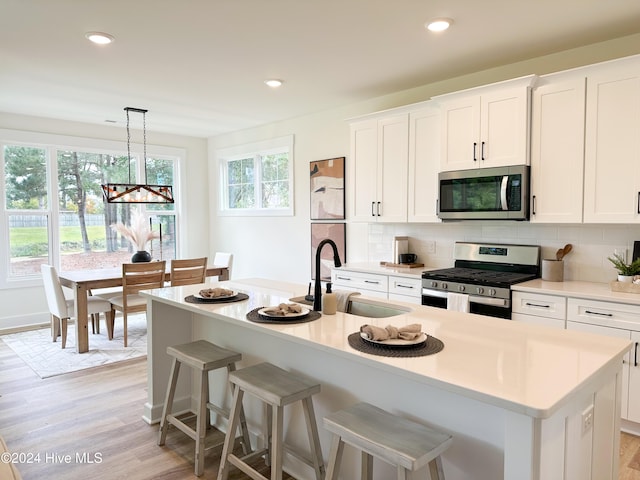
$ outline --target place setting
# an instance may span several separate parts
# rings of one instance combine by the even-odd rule
[[[247,319],[253,322],[260,323],[277,323],[290,324],[310,322],[321,317],[321,313],[307,308],[296,303],[280,303],[279,305],[267,307],[259,307],[252,310],[247,314]]]
[[[440,340],[423,332],[421,324],[412,324],[401,327],[389,325],[382,327],[366,324],[360,326],[360,330],[349,335],[348,340],[350,346],[359,351],[381,356],[396,357],[411,357],[431,355],[440,352],[444,347],[444,343]]]
[[[247,294],[235,291],[230,289],[219,287],[201,289],[198,293],[185,297],[185,302],[199,304],[231,303],[245,300],[249,298]]]

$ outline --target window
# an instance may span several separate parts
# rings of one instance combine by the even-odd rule
[[[72,270],[117,267],[130,260],[135,248],[110,227],[114,222],[128,224],[134,209],[139,209],[149,218],[150,228],[162,236],[151,242],[148,248],[155,259],[175,259],[177,244],[177,204],[105,204],[102,198],[101,184],[109,182],[144,182],[153,183],[172,184],[178,200],[178,162],[185,154],[178,149],[153,147],[154,153],[149,153],[145,172],[144,163],[139,161],[142,152],[132,147],[130,180],[128,158],[120,143],[0,130],[1,135],[18,137],[23,141],[3,141],[0,136],[0,173],[4,176],[0,222],[9,234],[0,238],[0,262],[8,267],[0,269],[0,286],[33,284],[40,279],[40,265],[46,263],[56,264],[61,271]],[[45,145],[35,140],[49,141]]]
[[[217,151],[217,156],[220,169],[220,215],[293,215],[293,135],[254,144],[240,146]]]

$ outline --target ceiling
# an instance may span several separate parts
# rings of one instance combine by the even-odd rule
[[[125,125],[124,107],[148,108],[147,128],[154,131],[207,137],[346,105],[452,77],[580,46],[640,32],[640,0],[627,0],[233,0],[0,0],[0,111],[92,123]],[[455,23],[446,33],[434,34],[425,30],[423,23],[434,17],[451,17]],[[103,31],[115,36],[114,44],[98,47],[83,37],[87,31]],[[276,77],[286,82],[278,89],[270,89],[262,81]]]

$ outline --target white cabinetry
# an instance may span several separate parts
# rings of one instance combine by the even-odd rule
[[[437,215],[438,181],[440,150],[440,111],[434,106],[428,106],[409,113],[409,153],[408,176],[408,221],[422,223],[441,222]]]
[[[640,422],[640,370],[638,354],[638,341],[640,341],[640,306],[598,301],[585,299],[569,298],[567,305],[567,329],[579,330],[632,340],[634,345],[629,355],[625,357],[623,368],[622,418],[638,423]]]
[[[332,282],[336,290],[356,291],[360,292],[364,295],[416,304],[421,304],[421,298],[422,280],[419,274],[407,276],[388,274],[380,274],[364,272],[359,270],[349,270],[344,268],[332,269]]]
[[[603,65],[588,75],[587,86],[587,97],[585,151],[584,223],[640,223],[640,57],[637,56]]]
[[[388,276],[388,300],[394,300],[416,304],[421,304],[422,298],[421,294],[422,284],[421,278],[411,278],[396,276]]]
[[[332,282],[336,290],[356,291],[360,292],[364,295],[380,298],[387,298],[388,292],[388,277],[384,275],[332,269]]]
[[[567,301],[566,297],[517,291],[512,292],[512,320],[525,322],[554,327],[554,328],[565,329],[566,307]]]
[[[475,89],[440,96],[436,99],[441,105],[441,170],[444,171],[524,164],[529,164],[529,143],[530,89],[536,76],[532,75],[518,79]]]
[[[584,128],[585,116],[585,77],[555,80],[553,76],[541,80],[544,84],[536,87],[533,92],[532,104],[531,161],[531,222],[552,223],[581,223],[583,211]]]
[[[407,181],[408,159],[408,129],[409,117],[406,113],[356,122],[351,124],[351,147],[349,163],[350,221],[362,221],[407,222]]]

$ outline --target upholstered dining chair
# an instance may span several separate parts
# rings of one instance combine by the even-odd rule
[[[204,283],[206,277],[207,257],[201,257],[203,258],[183,259],[179,260],[175,259],[171,261],[170,284],[172,286],[177,286]]]
[[[164,286],[164,281],[166,261],[157,261],[155,262],[127,263],[122,265],[123,278],[122,283],[122,293],[116,294],[109,294],[104,297],[100,295],[95,296],[99,298],[103,298],[111,303],[112,320],[108,325],[108,331],[109,339],[113,339],[114,322],[116,310],[123,313],[123,337],[124,347],[127,347],[127,317],[129,313],[146,312],[147,303],[147,299],[138,293],[142,290],[161,288]]]
[[[67,334],[67,323],[69,319],[75,316],[74,301],[65,297],[56,269],[50,265],[44,264],[40,266],[49,310],[51,314],[51,329],[53,342],[57,342],[57,337],[61,335],[61,343],[63,350],[66,346]],[[99,322],[99,314],[103,312],[105,313],[107,327],[113,324],[113,314],[110,302],[101,298],[90,296],[87,304],[88,314],[91,315],[94,331],[99,331],[99,327],[96,329],[96,322]]]
[[[214,259],[213,265],[218,266],[227,267],[229,274],[229,279],[231,278],[231,274],[233,259],[233,254],[224,252],[216,252]]]

